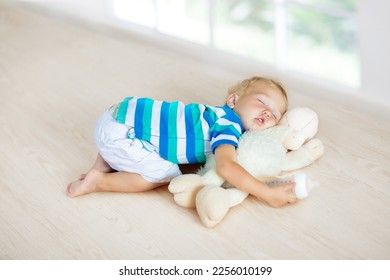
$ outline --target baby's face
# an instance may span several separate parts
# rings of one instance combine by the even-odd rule
[[[276,87],[261,82],[253,85],[246,89],[245,94],[239,97],[237,95],[233,103],[227,103],[240,117],[245,130],[263,130],[269,127],[276,125],[279,121],[287,108],[287,101],[281,91]]]

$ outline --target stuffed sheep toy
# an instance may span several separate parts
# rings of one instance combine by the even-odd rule
[[[311,164],[323,154],[324,150],[322,142],[318,139],[312,139],[318,130],[318,118],[316,113],[307,107],[293,108],[286,112],[278,125],[262,131],[246,131],[240,139],[237,151],[237,162],[253,176],[266,183],[266,177],[276,177],[283,171],[290,171],[302,168]],[[168,188],[171,193],[173,193],[175,202],[182,207],[191,208],[196,208],[202,223],[208,227],[214,227],[224,218],[230,208],[240,204],[249,194],[229,185],[216,173],[214,156],[210,156],[207,160],[205,166],[195,174],[189,174],[178,176],[171,181]],[[296,184],[295,191],[297,198],[304,198],[308,195],[308,191],[303,174],[295,178]]]

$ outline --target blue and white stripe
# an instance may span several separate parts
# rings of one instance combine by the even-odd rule
[[[126,97],[122,102],[117,105],[113,113],[114,118],[119,122],[134,128],[135,137],[149,142],[154,146],[161,157],[175,163],[201,163],[205,162],[207,155],[214,151],[217,146],[224,144],[230,144],[237,147],[239,138],[243,131],[241,122],[237,114],[230,108],[226,106],[220,107],[215,107],[199,104],[192,104],[186,105],[180,101],[172,102],[158,101],[147,98]]]

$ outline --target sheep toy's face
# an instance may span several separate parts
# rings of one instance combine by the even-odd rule
[[[283,116],[279,123],[281,125],[288,126],[293,130],[301,134],[305,141],[314,137],[318,130],[318,125],[319,121],[318,118],[317,113],[308,108],[304,107],[299,107],[287,111]]]

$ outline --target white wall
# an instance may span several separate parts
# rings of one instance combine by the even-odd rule
[[[360,90],[354,90],[323,82],[289,72],[282,72],[267,65],[263,68],[269,70],[271,75],[276,75],[289,86],[300,91],[311,93],[316,92],[325,94],[334,99],[337,100],[340,94],[344,94],[343,98],[352,101],[351,97],[358,97],[368,102],[383,106],[390,107],[390,38],[389,34],[390,20],[389,12],[390,8],[390,1],[386,0],[358,0],[358,15],[357,19],[359,26],[359,45],[362,62],[362,86]],[[65,1],[53,0],[47,1],[32,1],[48,12],[64,15],[91,22],[117,26],[119,21],[113,21],[111,17],[111,6],[112,0],[83,0],[83,1],[71,0]],[[189,48],[186,52],[196,52],[197,48]],[[155,34],[158,38],[156,40],[166,39],[166,37]],[[178,44],[175,40],[168,40],[165,44],[173,43]],[[188,48],[190,44],[180,44],[177,47],[183,46]],[[248,68],[255,68],[252,62]],[[226,59],[221,59],[222,64],[226,63]],[[229,65],[237,65],[237,63],[232,63]],[[240,63],[246,63],[243,59]],[[256,69],[262,67],[257,65]]]
[[[379,101],[384,101],[390,104],[390,18],[389,14],[390,8],[390,1],[386,0],[359,0],[358,21],[360,31],[359,36],[359,43],[362,59],[362,93],[370,98],[374,98]]]

